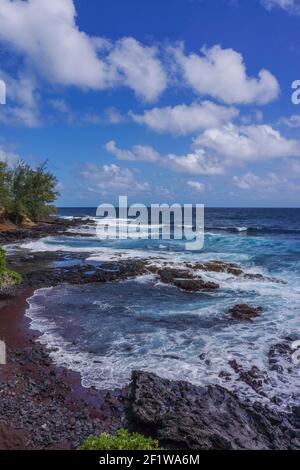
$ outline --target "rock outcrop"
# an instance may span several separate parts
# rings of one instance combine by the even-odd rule
[[[237,304],[230,309],[229,312],[230,313],[232,318],[236,320],[251,320],[254,318],[258,317],[262,312],[262,308],[260,307],[253,307],[246,304]]]
[[[165,268],[158,270],[157,273],[160,278],[161,282],[168,284],[172,284],[181,289],[187,291],[194,292],[207,289],[218,289],[219,285],[216,283],[204,280],[200,277],[193,274],[190,270],[184,269],[178,269],[169,267],[165,267]]]
[[[151,373],[134,371],[129,389],[129,405],[128,414],[129,423],[132,429],[149,434],[159,439],[162,445],[167,448],[180,449],[248,449],[252,450],[265,449],[300,449],[299,431],[294,428],[289,420],[289,415],[271,410],[258,403],[251,405],[243,402],[233,393],[218,385],[211,385],[204,387],[195,386],[187,382],[163,379]]]

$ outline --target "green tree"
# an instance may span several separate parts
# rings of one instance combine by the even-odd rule
[[[11,180],[11,172],[8,167],[7,163],[5,162],[0,161],[0,206],[1,212],[6,213],[6,211],[10,209],[9,208],[11,203],[11,194],[10,190]]]
[[[26,217],[28,217],[33,220],[37,220],[48,215],[55,212],[55,208],[52,204],[58,196],[56,189],[57,179],[51,172],[47,170],[47,161],[35,169],[33,169],[28,165],[22,162],[17,165],[13,171],[12,176],[11,190],[12,196],[12,214],[18,224]]]

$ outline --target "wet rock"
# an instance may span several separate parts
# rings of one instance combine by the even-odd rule
[[[233,319],[240,320],[250,320],[257,317],[261,314],[263,309],[260,307],[253,307],[246,304],[237,304],[229,310],[229,313]]]
[[[206,282],[201,279],[175,279],[174,281],[174,285],[179,288],[183,290],[190,291],[197,291],[207,289],[218,289],[219,285],[215,283],[211,282]]]
[[[191,272],[187,270],[184,270],[172,268],[165,268],[158,271],[157,270],[157,274],[161,277],[160,278],[163,283],[174,283],[175,279],[181,278],[188,279],[193,279],[193,276]]]
[[[218,272],[227,272],[233,275],[238,276],[242,274],[243,274],[243,270],[237,265],[233,263],[227,263],[220,261],[211,261],[205,264],[205,268],[207,271]]]
[[[265,397],[267,396],[263,390],[263,384],[268,382],[268,378],[266,374],[261,371],[258,367],[254,366],[249,370],[244,370],[242,366],[235,360],[230,360],[229,364],[234,371],[238,374],[241,381],[245,383],[249,386],[258,394]]]
[[[276,449],[299,448],[300,442],[296,438],[291,445],[291,436],[287,436],[281,426],[282,418],[280,414],[270,410],[257,403],[251,406],[241,401],[236,395],[217,385],[199,387],[183,381],[169,381],[150,373],[135,371],[132,375],[132,379],[129,390],[129,405],[128,412],[130,428],[152,435],[158,439],[165,448],[184,449]]]
[[[163,283],[172,284],[181,289],[188,291],[193,292],[205,289],[218,289],[219,285],[213,282],[207,282],[202,279],[198,277],[195,277],[191,271],[187,270],[171,268],[168,267],[157,271],[157,273]]]
[[[292,359],[294,351],[291,346],[294,339],[293,338],[289,338],[282,341],[272,345],[269,350],[268,355],[269,366],[270,370],[275,371],[280,374],[285,375],[292,372],[292,371],[297,365],[293,363]]]
[[[295,414],[295,417],[300,419],[300,406],[296,406],[292,409],[294,416]]]
[[[79,226],[86,222],[81,218],[75,218],[71,220],[68,220],[56,217],[48,217],[47,219],[38,221],[34,226],[28,227],[18,227],[11,230],[4,231],[0,232],[0,243],[11,243],[22,240],[29,239],[36,239],[47,236],[52,235],[65,233],[67,229]],[[89,223],[95,225],[94,221],[90,220],[89,219]]]

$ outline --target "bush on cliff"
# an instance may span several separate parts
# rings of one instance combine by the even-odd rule
[[[20,274],[11,270],[7,269],[6,264],[6,259],[4,250],[0,247],[0,296],[5,296],[10,294],[14,286],[21,283],[22,282],[22,278]]]
[[[147,438],[142,435],[138,433],[129,433],[127,429],[122,429],[117,431],[116,435],[112,436],[106,433],[103,433],[99,436],[90,436],[84,443],[80,448],[80,450],[160,450],[158,441],[151,438]]]

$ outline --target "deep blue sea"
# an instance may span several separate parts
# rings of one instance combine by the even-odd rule
[[[187,252],[183,240],[98,240],[94,227],[84,225],[80,230],[83,236],[53,237],[22,243],[20,248],[32,251],[62,251],[68,254],[84,253],[87,262],[100,264],[108,260],[139,258],[151,258],[156,265],[181,266],[183,262],[218,260],[237,263],[249,274],[259,273],[269,279],[249,279],[228,274],[207,272],[201,274],[205,279],[218,282],[221,289],[211,292],[187,293],[172,286],[161,284],[153,274],[118,283],[80,286],[67,286],[38,290],[29,302],[28,316],[32,319],[32,327],[42,332],[41,341],[56,350],[51,354],[57,363],[80,372],[84,386],[94,385],[102,389],[118,387],[128,383],[132,369],[150,370],[166,378],[185,380],[198,384],[218,383],[238,392],[249,399],[267,401],[275,396],[280,397],[282,406],[291,405],[299,391],[300,369],[290,358],[283,358],[282,367],[271,370],[269,360],[270,347],[281,342],[300,339],[300,209],[205,209],[205,244],[201,251]],[[257,366],[264,376],[261,385],[265,398],[239,379],[229,364],[234,358],[245,371]],[[263,307],[263,314],[252,322],[232,321],[227,310],[238,302]],[[96,208],[64,209],[58,212],[63,217],[83,216],[95,217]],[[117,221],[110,220],[112,227]]]

